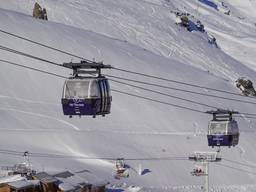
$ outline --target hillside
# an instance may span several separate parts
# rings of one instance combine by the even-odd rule
[[[0,2],[0,29],[7,31],[92,60],[101,61],[116,67],[202,86],[233,92],[240,93],[234,85],[234,80],[241,76],[247,76],[255,83],[255,36],[254,16],[247,13],[244,9],[255,5],[254,1],[246,1],[243,5],[237,1],[227,1],[232,14],[228,16],[206,4],[198,1],[163,1],[159,0],[131,1],[104,0],[96,1],[39,1],[48,11],[49,21],[35,20],[31,16],[34,1],[11,1]],[[113,183],[132,185],[143,187],[145,191],[189,191],[198,190],[198,186],[203,183],[203,179],[193,177],[189,174],[195,165],[187,160],[164,160],[165,157],[187,157],[191,152],[203,150],[216,151],[207,146],[206,134],[207,124],[211,117],[207,115],[118,93],[113,91],[113,102],[111,114],[104,117],[93,118],[87,117],[69,119],[63,115],[60,101],[64,79],[14,66],[1,62],[0,80],[2,89],[0,91],[0,143],[2,149],[49,154],[63,154],[74,158],[46,158],[32,157],[32,165],[39,170],[57,171],[67,169],[74,171],[88,169]],[[220,164],[210,164],[210,177],[211,186],[223,186],[225,190],[252,191],[256,181],[255,120],[246,118],[238,118],[241,134],[239,146],[232,148],[223,148],[221,153],[225,160]],[[111,81],[111,89],[123,91],[202,111],[213,109],[172,97],[178,97],[212,106],[238,110],[245,113],[255,113],[255,104],[213,98],[150,86],[145,87],[173,96],[168,97]],[[70,56],[53,51],[1,33],[1,45],[59,63],[79,60]],[[208,43],[205,34],[183,30],[175,26],[175,16],[169,11],[178,9],[191,13],[203,22],[206,30],[214,35],[220,48],[215,47]],[[113,69],[105,72],[106,74],[164,85],[186,90],[255,102],[255,99],[227,95],[211,91],[125,73]],[[1,50],[0,58],[68,77],[71,71]],[[136,171],[139,165],[150,171],[142,177],[132,170],[129,178],[118,181],[113,180],[114,161],[101,160],[102,157],[109,158],[148,159],[126,161]],[[16,163],[22,160],[20,156],[1,155],[0,164],[4,165]],[[94,156],[100,159],[86,159]],[[245,17],[241,21],[238,17]]]

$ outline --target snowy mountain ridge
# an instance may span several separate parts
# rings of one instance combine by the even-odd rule
[[[200,85],[240,93],[233,85],[235,79],[241,76],[247,76],[255,83],[255,27],[249,14],[244,12],[244,7],[255,7],[254,1],[225,1],[231,11],[229,16],[200,1],[175,0],[171,1],[154,0],[140,1],[133,0],[129,1],[106,0],[96,1],[57,1],[52,0],[38,1],[48,12],[49,21],[36,20],[30,16],[35,1],[11,1],[0,2],[0,29],[5,30],[84,57],[122,68]],[[206,139],[207,123],[212,117],[205,115],[113,92],[113,104],[111,114],[103,118],[94,119],[87,117],[70,119],[63,116],[60,101],[64,80],[37,72],[1,63],[2,68],[0,72],[1,86],[0,128],[1,148],[5,149],[53,154],[67,154],[78,158],[57,159],[32,157],[32,164],[39,170],[57,171],[67,169],[78,171],[85,168],[115,183],[125,183],[129,186],[134,185],[149,191],[151,185],[153,191],[187,191],[200,190],[190,187],[202,185],[203,180],[189,175],[194,165],[187,160],[173,161],[128,161],[129,166],[136,170],[139,164],[150,172],[142,176],[133,171],[128,179],[115,181],[112,175],[114,167],[113,161],[99,160],[89,160],[85,157],[136,158],[186,157],[194,151],[212,151],[208,148]],[[224,159],[222,164],[210,164],[210,182],[212,187],[221,186],[227,191],[253,191],[256,183],[255,170],[255,121],[245,117],[238,119],[241,135],[238,147],[221,149]],[[59,63],[79,60],[0,33],[1,45],[2,45]],[[187,93],[148,86],[148,88],[178,97],[192,100],[214,106],[238,110],[242,112],[255,113],[255,107],[251,104],[205,97]],[[170,12],[177,9],[188,12],[202,21],[207,32],[215,36],[220,49],[209,44],[205,35],[199,32],[189,32],[175,26],[175,15]],[[111,82],[111,88],[156,99],[170,103],[205,111],[211,108],[150,92],[129,86]],[[0,50],[1,58],[14,62],[52,72],[68,77],[71,71]],[[217,93],[205,89],[201,90],[194,88],[110,70],[107,74],[138,80],[226,97],[224,93]],[[0,164],[20,162],[21,158],[1,154]],[[220,6],[220,1],[211,1]],[[129,192],[134,190],[128,187]]]

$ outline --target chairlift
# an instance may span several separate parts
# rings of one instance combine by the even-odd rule
[[[101,75],[101,68],[112,68],[108,65],[104,65],[101,63],[90,63],[83,61],[80,63],[64,63],[63,66],[68,68],[73,69],[73,76],[67,79],[64,84],[62,98],[62,104],[64,115],[69,115],[70,118],[74,115],[79,116],[91,116],[96,117],[96,115],[100,115],[104,116],[110,113],[111,104],[112,98],[110,92],[110,88],[108,80],[105,76]]]
[[[208,137],[208,146],[213,146],[211,147],[219,146],[217,147],[225,146],[232,147],[230,146],[235,146],[238,144],[239,140],[239,130],[237,122],[233,119],[232,115],[234,114],[238,114],[238,112],[226,110],[219,110],[215,111],[208,111],[206,112],[213,115],[213,119],[209,122],[207,139]]]
[[[207,175],[205,166],[200,165],[196,165],[196,169],[195,167],[191,173],[192,176],[207,176],[208,174]]]
[[[122,177],[129,177],[129,170],[126,165],[125,166],[124,159],[122,158],[118,158],[115,163],[116,169],[115,177],[116,179],[120,179]]]

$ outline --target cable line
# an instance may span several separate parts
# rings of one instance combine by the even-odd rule
[[[202,86],[197,85],[184,82],[170,79],[159,77],[147,74],[131,71],[115,67],[112,68],[114,69],[133,74],[141,75],[143,76],[157,79],[171,82],[175,83],[189,86],[204,89],[206,89],[218,92],[234,95],[248,98],[255,99],[255,97],[250,96],[246,96],[236,93],[218,89]],[[35,41],[7,31],[0,29],[0,32],[6,34],[29,42],[58,52],[71,56],[77,58],[90,62],[94,62],[94,61],[86,59],[86,58],[79,56],[73,53],[61,50],[45,44]]]
[[[187,99],[180,97],[174,96],[170,94],[168,94],[161,92],[146,88],[142,87],[127,83],[111,79],[108,80],[110,80],[117,83],[130,86],[133,87],[144,90],[155,93],[169,97],[185,101],[196,104],[207,107],[217,109],[221,109],[221,108],[210,105],[195,101]],[[248,117],[251,116],[256,116],[256,114],[244,113],[240,113],[238,114],[245,115],[244,117],[248,118],[256,118],[256,117]],[[244,116],[235,116],[238,117],[242,117]],[[222,110],[224,110],[223,108]]]
[[[12,62],[6,60],[0,59],[0,62],[2,62],[16,66],[32,70],[46,74],[54,76],[65,79],[67,79],[67,77],[46,71],[31,67],[30,67]],[[114,90],[112,89],[113,92],[117,92],[123,94],[125,94],[131,96],[137,97],[148,100],[164,104],[166,104],[166,102],[161,101],[154,99],[141,96],[117,90]],[[238,117],[245,118],[256,119],[256,117],[249,117],[252,116],[256,116],[256,114],[244,113],[240,113],[240,115],[245,115],[243,116],[235,116]],[[176,96],[174,96],[160,92],[149,89],[148,89],[141,87],[136,86],[138,88],[144,89],[148,91],[154,92],[160,94],[176,98]],[[189,102],[197,102],[195,103],[201,105],[205,105],[207,104],[200,103],[195,101],[184,99],[185,100]],[[212,106],[208,105],[206,106],[209,107],[218,109],[217,108],[217,107]],[[125,84],[131,86],[135,86],[130,84],[129,84],[121,82],[119,83]],[[168,105],[175,105],[176,107],[180,105],[172,104],[168,103]],[[179,99],[184,100],[182,99],[184,98],[177,97],[177,99]],[[189,110],[193,108],[189,108],[185,107],[185,108]],[[115,80],[109,79],[112,81],[117,81]],[[184,108],[183,106],[180,107]],[[204,111],[199,111],[201,112],[203,112]],[[198,113],[198,110],[196,110],[197,111]]]
[[[23,65],[15,63],[5,60],[0,59],[0,62],[4,62],[5,63],[16,66],[21,67],[35,71],[43,73],[54,76],[62,78],[66,78],[65,79],[67,78],[64,76],[53,73],[38,69],[31,67],[30,67]]]
[[[118,158],[108,157],[87,157],[74,155],[56,154],[44,153],[28,152],[29,156],[33,157],[52,158],[76,158],[92,160],[115,160]],[[125,158],[123,159],[133,161],[142,160],[146,161],[163,160],[188,160],[188,157],[182,156],[171,156],[167,157],[153,157],[141,158],[143,157],[135,158]],[[0,153],[3,154],[18,156],[23,156],[24,154],[24,152],[11,150],[4,149],[0,149]],[[252,168],[256,168],[256,166],[231,160],[224,158],[222,158],[222,160],[238,164],[244,166]],[[226,165],[227,164],[217,163],[216,165],[224,166],[230,168],[234,168],[234,167]],[[244,171],[246,170],[239,169],[238,170]]]
[[[232,116],[236,118],[241,118],[252,119],[256,119],[255,115],[256,117],[256,114],[251,114],[251,116],[241,116],[243,115],[237,116]]]
[[[124,72],[132,74],[139,75],[147,77],[156,79],[166,81],[175,83],[189,86],[203,89],[206,89],[218,92],[234,95],[242,97],[247,97],[248,99],[248,97],[249,96],[246,96],[236,93],[222,90],[208,87],[197,85],[189,83],[184,82],[171,79],[169,79],[165,78],[152,75],[142,73],[129,70],[119,68],[115,67],[111,68],[113,69]],[[249,97],[249,98],[251,98],[256,99],[253,97]]]
[[[64,67],[64,66],[55,62],[54,62],[44,59],[28,54],[27,54],[23,52],[17,51],[13,49],[11,49],[7,47],[1,46],[0,44],[0,49],[4,50],[5,51],[11,52],[17,54],[27,57],[41,61],[49,63],[57,66]],[[229,100],[241,102],[246,103],[252,104],[256,104],[255,102],[243,101],[236,99],[230,98]],[[228,98],[222,97],[221,97],[222,99],[226,99]],[[204,104],[202,105],[206,106],[207,106],[209,105]],[[219,99],[220,97],[218,95]],[[214,108],[216,108],[216,107],[212,107]],[[213,106],[209,106],[210,107],[211,107]],[[185,100],[184,98],[183,100]],[[191,102],[190,100],[189,102]],[[201,104],[199,104],[201,105],[203,104]]]
[[[171,105],[176,107],[180,107],[184,109],[187,109],[192,110],[192,108],[185,107],[174,104],[169,103],[153,99],[132,94],[117,90],[111,89],[112,91],[125,94],[132,96],[132,95],[140,98],[144,98],[144,99],[153,101],[165,104]],[[0,59],[0,61],[13,65],[17,66],[22,67],[33,70],[44,73],[50,75],[51,75],[58,77],[67,79],[66,78],[66,77],[45,71],[30,67],[29,67],[15,63],[9,61],[3,60]],[[198,112],[200,111],[197,110],[193,110]],[[203,113],[205,112],[201,111],[199,112]]]
[[[31,43],[33,43],[40,46],[56,51],[67,55],[81,59],[86,61],[93,62],[77,55],[61,50],[47,45],[39,42],[37,42],[33,40],[17,35],[13,33],[8,32],[1,29],[0,28],[0,32],[1,32],[14,37],[27,41]]]
[[[256,172],[250,172],[250,171],[235,167],[230,166],[225,164],[219,163],[214,164],[216,165],[228,168],[242,172],[248,173],[251,174],[256,175]]]
[[[118,158],[112,157],[89,157],[72,155],[58,154],[40,153],[34,153],[29,152],[29,156],[32,157],[42,158],[46,158],[61,159],[59,158],[66,159],[73,159],[71,158],[90,160],[110,160],[114,161]],[[127,161],[152,161],[171,160],[186,160],[187,162],[187,157],[175,156],[171,156],[169,157],[147,157],[145,158],[141,157],[135,158],[137,157],[131,158],[123,158]],[[17,156],[23,156],[24,154],[24,152],[15,151],[11,150],[0,149],[0,153],[3,154]]]
[[[136,88],[144,90],[155,93],[165,96],[166,96],[177,99],[189,102],[195,104],[201,105],[207,107],[216,109],[220,109],[220,108],[213,106],[205,104],[198,102],[192,100],[186,99],[179,97],[168,94],[162,92],[156,91],[142,87],[127,83],[119,81],[112,79],[108,79],[110,80],[117,83],[130,86]]]
[[[140,81],[127,78],[117,77],[118,76],[109,75],[105,74],[105,76],[106,76],[127,81],[136,82],[134,83],[139,83],[147,85],[154,86],[162,88],[166,88],[167,89],[179,91],[189,93],[196,94],[198,95],[212,97],[226,100],[239,102],[251,104],[256,104],[256,102],[252,102],[238,99],[232,98],[230,98],[219,96],[214,95],[210,94],[202,93],[188,90],[166,86],[158,84],[152,83],[148,83],[144,81]],[[240,96],[242,96],[241,94]]]
[[[150,101],[163,104],[171,106],[182,109],[188,110],[199,113],[208,114],[204,111],[203,111],[191,108],[178,105],[171,103],[167,103],[169,102],[162,101],[155,99],[154,99],[147,97],[141,96],[139,95],[126,92],[114,89],[111,89],[111,91],[126,95],[127,95],[139,98]],[[236,117],[241,118],[256,119],[256,117],[244,116],[233,116]],[[247,113],[247,114],[252,116],[256,116],[256,114],[251,114]],[[241,113],[239,114],[243,114],[245,113]]]
[[[248,116],[256,116],[256,114],[246,113],[240,113],[240,111],[238,115],[240,115],[240,117],[246,117],[249,118],[247,117],[251,118]],[[234,115],[234,117],[235,117],[235,116]]]
[[[252,168],[255,168],[256,170],[256,166],[244,163],[237,161],[232,160],[224,158],[221,159],[225,161],[226,161],[240,165]]]
[[[150,98],[137,95],[121,91],[113,89],[111,89],[111,91],[119,93],[128,95],[147,100],[152,101],[159,103],[160,103],[172,106],[183,109],[185,109],[196,112],[204,113],[204,111],[202,111],[194,109],[187,107],[182,106],[170,103],[165,102]],[[66,77],[52,73],[37,69],[30,67],[29,67],[22,65],[10,62],[5,60],[0,60],[3,62],[17,66],[22,67],[33,70],[47,74],[57,76],[55,77],[65,78],[66,78]]]
[[[58,66],[63,67],[63,65],[61,64],[59,64],[55,62],[51,61],[38,57],[22,52],[16,50],[3,46],[0,45],[0,49],[5,51],[20,55],[30,58],[41,61],[45,62]]]
[[[178,105],[171,103],[170,103],[163,101],[158,100],[147,97],[142,96],[130,93],[129,93],[122,91],[114,89],[110,89],[113,91],[118,93],[127,95],[139,98],[150,101],[153,101],[154,102],[163,104],[175,107],[177,108],[189,110],[194,112],[206,114],[204,111],[199,110],[191,108]]]

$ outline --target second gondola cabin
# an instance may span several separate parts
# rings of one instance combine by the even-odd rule
[[[91,116],[95,117],[98,115],[106,116],[105,115],[110,113],[112,97],[111,97],[109,84],[108,79],[100,74],[100,69],[106,66],[102,64],[96,64],[86,63],[80,62],[82,63],[67,63],[66,67],[72,68],[74,71],[74,75],[66,80],[64,84],[62,98],[62,104],[64,115],[67,115],[71,117],[74,115],[79,116]],[[96,72],[96,76],[82,75],[84,76],[78,74],[91,74]],[[96,71],[87,71],[82,69],[94,69],[95,66]]]
[[[211,147],[217,146],[221,147],[222,146],[229,146],[227,147],[235,146],[238,144],[239,140],[239,130],[237,122],[233,119],[232,114],[237,112],[228,111],[218,110],[216,111],[209,111],[211,112],[208,112],[213,114],[213,119],[209,122],[207,139],[208,137],[208,146],[213,146]]]

